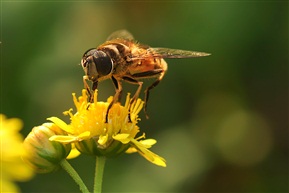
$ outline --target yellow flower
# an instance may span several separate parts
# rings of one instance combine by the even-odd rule
[[[1,192],[19,192],[19,189],[15,183],[14,185],[14,181],[26,181],[30,179],[33,175],[32,170],[22,161],[21,156],[23,152],[23,148],[22,144],[23,138],[19,132],[21,129],[23,124],[21,120],[16,118],[7,119],[5,115],[0,114],[0,118],[1,124],[0,128],[1,146],[1,159],[0,157],[1,165]]]
[[[48,119],[54,123],[69,135],[55,135],[49,138],[51,140],[60,142],[65,144],[68,143],[74,143],[76,148],[82,153],[108,157],[115,157],[125,152],[130,153],[137,152],[149,161],[159,166],[166,166],[165,159],[148,150],[151,146],[155,144],[157,140],[151,139],[145,139],[145,133],[139,137],[135,137],[140,131],[137,122],[141,119],[137,116],[143,106],[143,102],[139,99],[134,102],[130,105],[130,97],[128,93],[124,107],[118,103],[114,104],[109,111],[107,124],[105,122],[105,118],[109,104],[112,100],[112,96],[108,98],[107,102],[97,102],[97,90],[94,94],[94,100],[92,103],[88,102],[88,98],[86,90],[82,90],[82,96],[77,98],[73,92],[73,100],[77,110],[75,114],[72,113],[72,109],[63,113],[69,115],[71,121],[69,125],[57,117],[52,117]],[[130,115],[131,121],[128,120],[129,111],[130,107]]]

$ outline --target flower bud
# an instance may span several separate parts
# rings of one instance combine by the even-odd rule
[[[53,123],[45,123],[40,126],[34,127],[27,137],[25,139],[23,144],[25,152],[23,156],[23,160],[25,160],[31,167],[35,169],[36,172],[43,173],[48,173],[54,171],[58,169],[62,160],[66,158],[69,153],[71,149],[71,144],[65,144],[49,140],[50,137],[54,135],[60,135],[65,133],[57,126]]]

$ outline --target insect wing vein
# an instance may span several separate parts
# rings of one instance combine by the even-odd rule
[[[209,53],[201,52],[191,51],[175,49],[165,48],[150,48],[153,54],[153,57],[170,58],[186,58],[197,57],[201,57],[210,55]]]

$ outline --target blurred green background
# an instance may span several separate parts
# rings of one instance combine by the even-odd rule
[[[148,138],[154,138],[159,140],[152,150],[167,159],[167,168],[157,167],[136,154],[126,155],[107,161],[104,177],[104,192],[282,192],[288,192],[288,29],[288,2],[284,1],[261,2],[219,1],[201,1],[197,2],[181,1],[156,2],[134,1],[118,2],[114,1],[90,2],[73,1],[49,2],[1,1],[1,112],[10,117],[20,117],[24,122],[23,136],[27,136],[32,127],[46,122],[46,117],[55,116],[67,120],[61,112],[73,107],[71,92],[79,94],[83,88],[82,77],[84,73],[79,63],[83,53],[90,48],[95,47],[104,42],[109,34],[116,30],[124,28],[132,32],[137,40],[153,47],[165,47],[208,52],[213,54],[208,57],[189,59],[168,59],[169,70],[164,79],[151,93],[148,108],[150,119],[146,120],[143,111],[140,115],[142,119],[139,125]],[[23,192],[79,192],[78,188],[63,170],[54,173],[37,175],[31,181],[19,184]],[[86,155],[71,161],[91,189],[93,181],[94,159]],[[100,100],[105,100],[108,96],[114,94],[114,88],[110,80],[99,83]],[[124,92],[133,92],[137,87],[125,84]]]

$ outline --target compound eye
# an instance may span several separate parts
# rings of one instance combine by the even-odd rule
[[[112,72],[113,66],[112,60],[103,52],[99,51],[100,52],[95,53],[93,59],[96,66],[97,71],[100,76],[104,76],[108,75]]]

